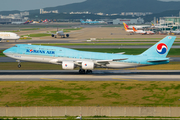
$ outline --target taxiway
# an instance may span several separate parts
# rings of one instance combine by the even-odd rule
[[[69,70],[71,71],[63,70],[0,70],[0,81],[180,81],[180,70],[94,70],[92,74],[80,74],[79,75],[78,70]]]

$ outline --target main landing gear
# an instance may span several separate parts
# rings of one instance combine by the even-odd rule
[[[21,68],[21,65],[20,60],[17,60],[18,64],[18,68]]]
[[[92,73],[92,70],[88,70],[80,69],[79,72],[80,74],[84,74],[87,73],[85,74]]]

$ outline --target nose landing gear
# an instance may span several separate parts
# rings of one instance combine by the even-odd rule
[[[21,68],[21,64],[18,64],[18,68]]]
[[[21,68],[21,65],[20,60],[16,60],[18,63],[18,68]]]

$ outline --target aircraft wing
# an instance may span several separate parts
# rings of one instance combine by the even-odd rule
[[[119,61],[129,59],[127,58],[121,58],[123,59],[118,59],[106,60],[97,60],[94,62],[99,63],[108,63],[114,61]]]
[[[109,62],[116,61],[126,60],[129,58],[121,58],[123,59],[119,59],[105,60],[93,60],[91,61],[95,63],[94,64],[100,65],[101,64],[109,64]],[[57,64],[62,64],[63,61],[65,61],[67,60],[65,60],[57,59],[53,59],[49,61],[49,62]],[[81,65],[83,61],[79,60],[80,61],[74,60],[75,61],[71,60],[68,60],[66,61],[71,61],[75,64],[79,66],[81,66]]]

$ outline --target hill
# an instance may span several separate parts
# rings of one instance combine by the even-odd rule
[[[153,20],[154,18],[155,17],[159,19],[159,17],[166,17],[179,16],[179,13],[180,9],[178,10],[170,10],[158,13],[152,14],[153,15],[148,15],[143,17],[146,22],[149,22]]]
[[[101,12],[109,14],[113,13],[130,12],[149,12],[158,13],[169,10],[178,10],[180,5],[180,2],[175,1],[165,2],[157,0],[87,0],[85,1],[80,3],[76,3],[59,6],[53,7],[48,7],[43,9],[46,10],[57,10],[60,12],[58,13],[66,12],[70,12],[75,11],[73,12],[80,11],[80,12],[87,11],[95,13],[100,12]],[[4,15],[16,13],[21,11],[1,11],[0,14]],[[37,10],[29,10],[30,14],[37,14],[39,13],[39,9],[35,9]],[[55,5],[58,5],[58,3],[55,3]],[[60,0],[59,2],[61,2]]]
[[[45,8],[43,9],[48,10],[57,10],[60,12],[82,11],[86,11],[95,12],[93,13],[101,12],[110,14],[113,13],[130,12],[150,12],[157,13],[162,12],[168,10],[178,10],[180,5],[180,2],[176,2],[170,1],[172,2],[166,2],[155,0],[86,0],[86,1],[79,3],[75,3],[61,6]],[[57,2],[56,4],[58,4]]]
[[[180,2],[174,1],[169,2],[165,2],[157,0],[86,0],[86,1],[79,3],[75,3],[61,6],[44,8],[44,10],[50,11],[51,10],[58,10],[60,14],[39,14],[39,9],[33,10],[29,10],[30,14],[29,18],[32,19],[107,19],[126,18],[135,18],[137,17],[125,16],[102,16],[86,14],[74,15],[67,14],[63,14],[63,12],[70,12],[74,11],[75,12],[79,11],[80,12],[87,11],[95,13],[100,12],[106,13],[108,14],[126,12],[153,12],[153,14],[152,15],[144,16],[145,21],[148,22],[152,21],[154,17],[173,16],[178,16],[180,8],[179,9],[180,3]],[[0,15],[5,15],[17,13],[21,12],[19,11],[2,11],[1,10]],[[58,3],[55,4],[58,5]]]

